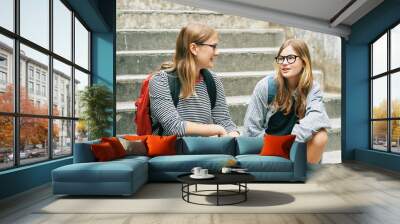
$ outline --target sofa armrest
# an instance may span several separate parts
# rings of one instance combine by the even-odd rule
[[[296,142],[294,142],[291,148],[290,153],[290,159],[293,163],[294,166],[293,175],[295,181],[305,181],[306,177],[307,154],[307,148],[306,143]]]
[[[100,143],[99,139],[94,141],[91,141],[79,143],[75,143],[74,145],[73,162],[74,163],[78,163],[95,162],[96,160],[91,150],[91,145]]]

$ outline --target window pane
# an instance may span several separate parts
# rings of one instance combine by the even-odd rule
[[[13,24],[14,13],[13,0],[1,0],[0,3],[0,26],[7,29],[11,31],[14,31]]]
[[[80,121],[75,121],[75,143],[79,142],[83,142],[88,140],[88,131],[86,122],[83,120],[78,120]]]
[[[22,44],[21,45],[21,52],[20,75],[20,80],[21,84],[20,93],[20,107],[21,113],[29,114],[33,114],[48,115],[48,106],[49,102],[48,91],[48,56],[37,51]],[[29,91],[32,87],[33,92]],[[43,93],[43,86],[45,91]]]
[[[400,88],[399,90],[400,82],[400,72],[396,73],[391,75],[391,116],[400,118]]]
[[[49,43],[49,0],[34,0],[36,1],[28,0],[20,0],[20,32],[22,36],[39,45],[43,47],[48,49]]]
[[[80,92],[84,90],[86,86],[89,86],[89,75],[80,71],[80,70],[75,69],[75,117],[80,117],[81,112],[81,108],[79,107],[80,99]]]
[[[48,153],[48,119],[39,118],[22,117],[20,120],[20,163],[23,164],[33,163],[38,161],[45,160],[49,158]]]
[[[13,60],[13,40],[6,37],[0,34],[0,112],[14,112],[14,89]]]
[[[71,22],[72,14],[70,10],[59,0],[53,0],[53,18],[54,16],[53,25],[53,43],[54,43],[53,47],[53,51],[69,60],[73,59],[71,57],[72,46],[71,42],[72,34],[72,26]]]
[[[394,69],[400,67],[400,24],[391,30],[391,69]]]
[[[54,120],[53,123],[53,157],[59,157],[72,154],[72,121],[70,120]]]
[[[76,17],[75,20],[75,63],[86,69],[89,69],[89,54],[88,50],[89,46],[89,33],[86,29],[80,22]]]
[[[391,129],[391,151],[393,152],[400,153],[400,120],[394,120],[390,122],[392,126]]]
[[[373,44],[373,60],[372,64],[373,68],[373,75],[376,75],[387,71],[387,33],[380,38]]]
[[[71,66],[65,64],[59,61],[54,59],[53,62],[53,93],[53,115],[67,117],[72,117],[72,83]]]
[[[373,99],[373,117],[371,118],[387,118],[387,77],[385,76],[380,78],[373,80],[373,91],[372,95]]]
[[[376,121],[372,122],[372,127],[373,137],[372,135],[373,143],[373,149],[385,151],[387,151],[387,121]]]
[[[12,167],[14,163],[13,148],[14,148],[13,141],[13,128],[14,130],[13,122],[13,118],[9,116],[0,116],[0,166],[0,170],[3,169],[7,168]]]

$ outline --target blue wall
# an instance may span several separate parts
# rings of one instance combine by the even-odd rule
[[[400,22],[400,0],[386,0],[376,8],[352,26],[352,33],[347,41],[343,39],[342,45],[342,68],[344,84],[342,91],[343,107],[342,115],[344,122],[343,121],[342,144],[342,160],[356,160],[394,170],[398,170],[400,167],[394,163],[400,164],[399,156],[393,155],[388,159],[388,154],[369,150],[369,133],[370,128],[369,119],[369,107],[370,103],[369,92],[369,44],[381,34],[394,24]]]
[[[80,0],[66,0],[81,17],[92,33],[91,41],[92,45],[91,58],[92,62],[91,67],[93,75],[92,79],[93,83],[102,83],[107,85],[112,90],[115,99],[115,38],[116,4],[115,0],[88,0],[84,1]],[[0,199],[16,194],[47,183],[51,180],[51,171],[56,168],[62,166],[72,163],[72,157],[49,161],[42,163],[26,166],[0,172]],[[113,127],[109,127],[115,136],[115,107],[114,105]]]

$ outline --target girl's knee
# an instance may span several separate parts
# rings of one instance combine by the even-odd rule
[[[323,129],[319,131],[315,134],[314,135],[311,142],[313,142],[313,144],[320,145],[322,145],[323,146],[327,144],[328,140],[328,134],[326,130],[324,129]]]

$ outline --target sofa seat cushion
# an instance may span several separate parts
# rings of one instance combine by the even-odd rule
[[[53,170],[53,181],[62,182],[131,182],[134,175],[135,176],[147,176],[147,166],[146,162],[138,159],[123,160],[118,160],[106,162],[77,163],[64,166]]]
[[[245,168],[247,168],[249,172],[293,172],[293,163],[289,160],[282,157],[272,156],[263,156],[251,154],[247,155],[240,155],[236,156],[237,161],[238,160],[240,167]]]
[[[149,168],[150,172],[155,172],[159,171],[166,172],[191,172],[192,167],[200,167],[205,168],[210,170],[208,171],[214,172],[218,171],[226,164],[229,159],[236,159],[230,155],[205,154],[203,155],[183,155],[165,156],[161,156],[155,157],[149,160]]]

